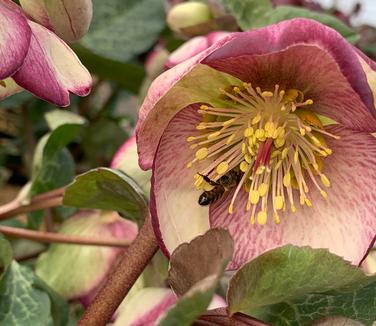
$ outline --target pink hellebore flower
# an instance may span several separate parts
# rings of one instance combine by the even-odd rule
[[[0,21],[1,25],[0,34],[1,41],[0,46],[1,61],[0,66],[0,99],[1,99],[20,91],[24,88],[36,96],[59,106],[69,106],[69,91],[80,96],[85,96],[90,92],[91,84],[91,76],[71,49],[59,38],[52,32],[39,24],[27,19],[21,8],[9,0],[0,0]]]
[[[230,34],[203,51],[162,74],[153,83],[141,109],[137,130],[137,138],[140,166],[144,169],[152,169],[151,210],[154,228],[162,249],[168,256],[181,242],[186,242],[214,227],[227,228],[235,241],[235,252],[229,268],[234,269],[263,252],[288,243],[328,249],[355,264],[359,263],[368,251],[376,231],[376,140],[370,133],[376,131],[376,64],[351,45],[334,30],[312,20],[294,19],[260,29]],[[322,117],[330,118],[335,124],[323,126]]]

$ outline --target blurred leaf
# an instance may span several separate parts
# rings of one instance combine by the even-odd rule
[[[257,25],[257,22],[268,12],[272,10],[272,5],[270,0],[219,0],[223,5],[227,7],[231,14],[233,14],[237,21],[239,25],[243,30],[247,30]]]
[[[73,126],[85,124],[86,120],[84,118],[72,112],[60,109],[56,109],[48,112],[45,114],[45,118],[50,129],[52,130],[56,129],[61,126],[66,124],[69,125],[75,125]]]
[[[369,285],[375,291],[375,278],[368,277],[360,269],[339,257],[323,249],[313,249],[309,247],[297,247],[289,245],[266,252],[247,264],[246,264],[236,273],[230,281],[227,298],[229,306],[229,312],[234,313],[240,311],[250,313],[261,307],[277,304],[277,315],[285,314],[282,319],[296,320],[300,314],[291,316],[292,312],[297,312],[300,308],[290,307],[294,302],[302,304],[300,313],[305,314],[302,319],[307,318],[306,322],[322,317],[330,316],[333,311],[342,312],[343,303],[351,301],[352,309],[347,311],[347,317],[357,319],[363,310],[364,300],[370,292]],[[376,318],[375,299],[371,296],[367,298],[373,308],[366,311],[369,317]],[[306,325],[307,323],[288,324],[282,321],[280,325]],[[352,291],[360,291],[359,301],[349,299],[356,299],[358,293]],[[332,311],[325,307],[333,307]],[[263,320],[268,321],[271,316]],[[321,312],[317,307],[322,307]],[[365,321],[364,316],[360,319]]]
[[[142,65],[128,63],[124,63],[102,57],[93,53],[84,47],[78,44],[72,46],[83,63],[90,71],[103,79],[107,79],[116,82],[120,86],[134,93],[138,93],[140,87],[145,75],[144,69]]]
[[[87,158],[93,167],[104,165],[108,165],[115,153],[127,137],[126,132],[120,126],[118,122],[103,116],[100,120],[93,122],[86,127],[83,132],[81,144]]]
[[[222,229],[211,229],[205,234],[194,239],[189,243],[182,244],[173,252],[170,261],[169,282],[175,293],[181,296],[176,305],[169,310],[158,325],[161,326],[190,326],[201,314],[205,312],[213,297],[218,284],[219,280],[232,256],[234,243],[228,232]]]
[[[4,238],[0,235],[0,280],[10,264],[12,260],[12,249],[10,243]]]
[[[13,95],[1,101],[0,109],[3,108],[18,108],[25,104],[26,103],[31,101],[35,99],[31,93],[25,91]]]
[[[85,173],[77,177],[73,183],[67,187],[64,195],[63,204],[70,206],[81,208],[89,208],[116,211],[122,214],[123,217],[140,222],[148,215],[148,204],[144,196],[141,188],[128,176],[120,171],[107,168],[98,168]]]
[[[264,17],[263,17],[255,23],[251,21],[248,22],[250,23],[249,27],[260,27],[276,23],[281,21],[290,19],[298,17],[301,17],[313,19],[334,29],[338,32],[351,43],[355,43],[359,39],[359,35],[350,27],[344,23],[334,16],[329,14],[308,10],[308,9],[291,6],[279,6],[272,10],[273,11],[268,11]]]
[[[114,60],[125,62],[150,48],[157,39],[165,24],[164,0],[93,0],[94,12],[92,23],[88,34],[82,39],[81,43],[95,53]]]
[[[35,276],[29,268],[20,265],[14,261],[9,267],[0,283],[0,325],[35,326],[43,326],[50,325],[63,326],[67,324],[68,318],[68,307],[66,303],[51,290],[40,280]]]

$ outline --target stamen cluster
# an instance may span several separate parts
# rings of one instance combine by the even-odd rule
[[[312,206],[308,184],[314,185],[325,199],[329,197],[323,187],[330,187],[330,182],[323,172],[323,159],[333,153],[324,140],[326,136],[339,138],[325,131],[321,121],[313,111],[313,103],[311,99],[305,100],[302,92],[295,89],[282,90],[276,84],[273,91],[263,91],[259,87],[253,88],[249,82],[242,85],[221,90],[221,96],[225,96],[229,103],[227,107],[210,107],[202,104],[198,111],[202,116],[202,121],[196,127],[198,134],[187,138],[191,149],[196,149],[195,158],[186,165],[189,169],[198,161],[207,162],[207,166],[196,173],[194,182],[197,189],[208,193],[214,189],[213,183],[234,170],[241,170],[241,178],[234,190],[229,206],[229,214],[233,213],[235,200],[242,189],[249,194],[244,209],[250,212],[250,223],[254,225],[256,215],[258,224],[265,225],[270,210],[276,223],[280,223],[280,212],[289,209],[295,213],[297,209],[295,204],[296,200],[302,205]],[[306,179],[312,180],[309,184]],[[213,182],[207,182],[208,178]]]

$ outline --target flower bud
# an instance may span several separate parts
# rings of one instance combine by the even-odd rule
[[[181,29],[192,26],[204,23],[209,21],[213,19],[209,6],[203,3],[199,2],[186,2],[184,3],[178,4],[171,8],[168,14],[167,19],[167,24],[173,31],[177,32],[181,32]]]
[[[151,185],[150,181],[151,177],[151,171],[145,171],[140,168],[138,162],[138,157],[136,140],[136,136],[133,135],[122,145],[114,156],[111,164],[111,168],[115,168],[121,170],[135,180],[142,189],[144,190],[145,194],[149,195]]]
[[[36,266],[36,274],[43,280],[53,289],[66,299],[78,299],[85,305],[89,304],[113,267],[119,257],[125,248],[113,247],[80,245],[52,244],[46,252],[39,256]],[[126,241],[126,240],[133,241],[137,234],[138,230],[136,224],[122,218],[115,212],[83,211],[63,223],[58,233],[86,237],[103,239],[116,238]]]
[[[148,78],[153,79],[154,79],[159,75],[165,70],[165,63],[168,58],[170,53],[161,45],[157,45],[148,55],[146,59],[145,66],[146,71]]]
[[[23,9],[32,19],[50,29],[63,39],[69,42],[77,41],[85,35],[89,28],[93,12],[91,0],[20,0],[20,3]]]

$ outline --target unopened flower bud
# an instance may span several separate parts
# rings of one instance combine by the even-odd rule
[[[53,289],[66,299],[78,299],[86,306],[91,301],[113,267],[119,257],[123,252],[124,248],[103,246],[96,246],[64,244],[52,244],[46,252],[39,256],[36,266],[36,274],[43,280]],[[59,231],[60,234],[66,234],[78,236],[102,239],[116,239],[132,242],[137,235],[138,229],[136,224],[122,218],[115,212],[83,211],[64,222]]]
[[[165,70],[165,63],[167,60],[170,54],[163,46],[159,45],[157,45],[149,54],[146,59],[145,66],[146,71],[147,75],[150,79],[154,79]]]
[[[186,2],[174,6],[169,12],[167,18],[167,23],[170,28],[176,32],[181,32],[181,29],[192,26],[204,23],[209,21],[213,18],[209,6],[203,3],[199,2]]]
[[[20,3],[24,11],[34,20],[55,32],[57,35],[66,41],[71,42],[76,41],[85,35],[89,28],[93,12],[91,0],[20,0]]]

